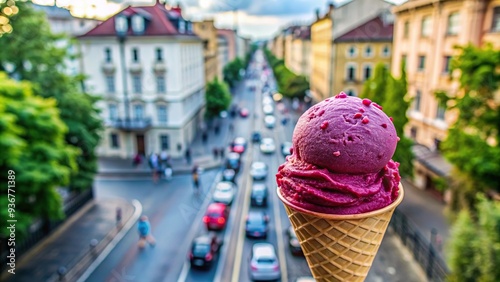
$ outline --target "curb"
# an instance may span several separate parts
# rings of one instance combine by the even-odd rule
[[[101,177],[119,176],[122,177],[134,177],[141,176],[146,177],[151,177],[151,170],[145,170],[125,169],[121,170],[115,169],[116,170],[110,169],[108,170],[103,170],[98,172],[96,176]],[[192,167],[180,167],[182,168],[177,168],[173,170],[173,175],[191,174]],[[205,165],[201,164],[200,166],[205,169],[212,169],[219,168],[224,164],[221,160],[216,162],[212,162]]]
[[[67,278],[69,277],[64,278],[72,281],[82,282],[86,280],[102,262],[116,246],[136,222],[142,213],[142,205],[137,199],[132,200],[132,204],[135,208],[135,211],[129,219],[116,235],[110,242],[106,244],[104,248],[98,256],[82,274],[74,273],[74,276]]]

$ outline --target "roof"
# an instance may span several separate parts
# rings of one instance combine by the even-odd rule
[[[384,41],[392,42],[393,34],[393,22],[386,19],[384,19],[384,14],[380,14],[375,17],[365,22],[341,35],[334,40],[334,42],[346,42],[371,41],[386,42]]]
[[[447,177],[451,175],[452,165],[438,152],[432,151],[427,147],[423,145],[419,144],[415,144],[412,146],[412,150],[415,156],[416,160],[429,169],[438,175]]]
[[[35,10],[42,11],[46,14],[48,18],[69,19],[73,19],[73,17],[70,12],[69,10],[55,6],[48,6],[33,4],[32,2],[32,5]]]
[[[154,6],[129,6],[124,9],[78,38],[102,36],[116,36],[115,27],[115,19],[117,15],[124,15],[128,17],[137,14],[145,18],[147,22],[144,33],[139,35],[133,33],[129,24],[129,30],[126,36],[156,36],[181,35],[196,36],[194,32],[186,29],[186,33],[179,33],[177,26],[177,21],[183,18],[177,9],[167,10],[164,6],[157,1]]]

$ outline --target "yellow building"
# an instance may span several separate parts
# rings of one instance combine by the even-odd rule
[[[285,42],[285,65],[293,72],[298,75],[303,75],[308,78],[310,77],[311,53],[310,26],[294,26],[288,32]]]
[[[284,59],[285,50],[284,49],[284,43],[285,41],[284,34],[281,30],[280,33],[274,37],[274,42],[272,50],[271,50],[274,56],[279,59]]]
[[[358,26],[335,39],[334,40],[335,59],[334,70],[333,93],[335,94],[343,91],[351,96],[357,96],[362,92],[364,83],[372,76],[376,65],[381,62],[386,65],[388,70],[390,70],[393,29],[393,16],[389,13],[382,13]]]
[[[392,73],[399,77],[401,63],[405,60],[408,79],[408,93],[413,99],[413,104],[408,113],[409,121],[405,133],[418,143],[418,147],[415,184],[422,188],[432,188],[432,177],[446,175],[449,171],[449,166],[445,165],[439,154],[439,143],[446,138],[448,126],[453,122],[455,115],[444,110],[439,106],[434,94],[436,90],[443,90],[453,94],[458,92],[458,82],[450,77],[450,59],[458,52],[454,49],[454,45],[464,45],[471,43],[479,46],[490,42],[500,49],[500,0],[466,0],[462,1],[442,0],[420,0],[418,1],[409,1],[392,9],[396,16],[393,49]],[[453,73],[454,78],[459,74]]]
[[[349,49],[350,44],[342,46],[345,42],[334,42],[339,38],[354,30],[364,24],[380,15],[392,7],[393,5],[383,0],[352,0],[340,6],[336,7],[331,3],[328,7],[328,11],[321,17],[318,10],[316,13],[316,20],[311,26],[311,66],[310,85],[311,95],[314,101],[317,102],[334,95],[338,89],[344,90],[346,85],[352,89],[352,94],[357,94],[359,91],[357,85],[352,85],[346,81],[346,64],[355,59],[354,57],[349,57],[345,49]],[[372,29],[374,26],[365,26],[366,30],[359,30],[357,32],[366,33],[365,37],[376,37],[380,34],[378,29]],[[361,80],[362,61],[368,61],[361,57],[351,63],[361,64],[357,69],[351,71]],[[363,48],[362,43],[370,43],[352,39],[350,43],[356,43],[359,48]],[[375,48],[381,48],[378,44],[374,44],[371,56],[375,56]]]
[[[193,29],[196,34],[203,40],[204,52],[205,78],[206,83],[213,81],[216,76],[218,76],[218,60],[217,56],[218,52],[218,47],[217,30],[214,25],[214,19],[206,20],[200,22],[193,22]]]

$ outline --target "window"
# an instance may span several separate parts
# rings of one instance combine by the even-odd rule
[[[163,60],[163,55],[162,50],[161,48],[157,48],[156,51],[156,61],[158,62],[162,62]]]
[[[418,67],[418,71],[423,71],[425,68],[425,61],[426,57],[424,56],[419,56]]]
[[[436,151],[440,151],[441,147],[441,140],[437,138],[434,138],[434,148]]]
[[[413,140],[416,140],[418,131],[416,127],[411,127],[410,131],[410,135]]]
[[[387,45],[385,45],[382,50],[382,56],[385,57],[389,57],[390,55],[390,47]]]
[[[363,73],[364,80],[368,80],[371,76],[372,71],[372,67],[370,65],[366,65],[364,68]]]
[[[132,29],[136,34],[141,34],[144,32],[145,26],[144,18],[142,16],[138,15],[135,15],[131,17]]]
[[[403,30],[403,38],[408,38],[409,36],[409,21],[405,21],[404,23]]]
[[[431,29],[432,27],[431,22],[432,24],[430,16],[426,16],[422,19],[421,26],[421,36],[424,37],[429,37],[432,31]]]
[[[443,74],[449,74],[450,72],[450,68],[451,56],[445,56],[443,62]]]
[[[181,33],[185,33],[185,23],[181,18],[179,21],[178,28],[178,32]]]
[[[117,119],[118,115],[117,110],[117,106],[114,104],[109,104],[108,107],[109,116],[109,120],[111,120],[112,121]]]
[[[165,150],[169,150],[169,136],[167,135],[160,135],[160,146],[162,151]]]
[[[354,81],[356,77],[356,67],[354,65],[350,65],[347,67],[346,74],[346,80],[349,81]]]
[[[118,134],[115,133],[111,133],[110,136],[110,144],[111,148],[112,148],[116,149],[120,147],[119,141],[119,137]]]
[[[160,75],[156,77],[157,91],[159,93],[166,93],[165,77],[162,75]]]
[[[492,26],[491,31],[494,32],[500,32],[500,6],[498,6],[494,8],[493,13]]]
[[[442,108],[444,107],[438,105],[436,113],[436,119],[440,120],[444,120],[445,114],[445,108]]]
[[[372,57],[373,53],[372,47],[369,45],[365,47],[365,51],[364,53],[365,57]]]
[[[144,117],[144,109],[143,105],[139,104],[135,104],[134,107],[134,116],[136,120],[142,120]]]
[[[447,35],[454,35],[458,34],[459,30],[459,24],[460,24],[459,20],[460,20],[458,11],[453,13],[451,13],[448,18],[447,29]]]
[[[133,62],[139,62],[139,50],[137,48],[133,48],[132,51],[132,58]]]
[[[421,96],[421,91],[419,90],[417,90],[416,93],[414,100],[414,109],[415,111],[420,112]]]
[[[348,57],[352,57],[351,58],[356,56],[357,50],[358,49],[354,46],[350,46],[348,49]]]
[[[142,93],[142,87],[141,76],[139,75],[133,75],[132,78],[133,88],[133,92],[137,94],[138,94]]]
[[[105,48],[105,62],[110,63],[112,61],[112,57],[111,50],[110,48]]]
[[[166,106],[160,105],[161,106],[157,106],[157,111],[158,119],[159,123],[161,123],[163,124],[167,122],[167,110]]]
[[[350,96],[356,96],[356,94],[354,90],[350,89],[347,91],[347,95]]]
[[[106,81],[107,92],[110,93],[115,93],[115,77],[112,75],[108,75],[105,77]]]

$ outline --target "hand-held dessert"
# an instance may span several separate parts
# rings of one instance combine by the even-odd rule
[[[278,195],[285,205],[288,215],[300,241],[313,275],[317,281],[363,281],[369,270],[394,210],[401,201],[403,196],[398,169],[399,164],[391,160],[397,145],[398,138],[391,120],[376,103],[341,93],[335,97],[329,98],[313,106],[300,117],[293,133],[293,152],[279,168],[277,175]]]

